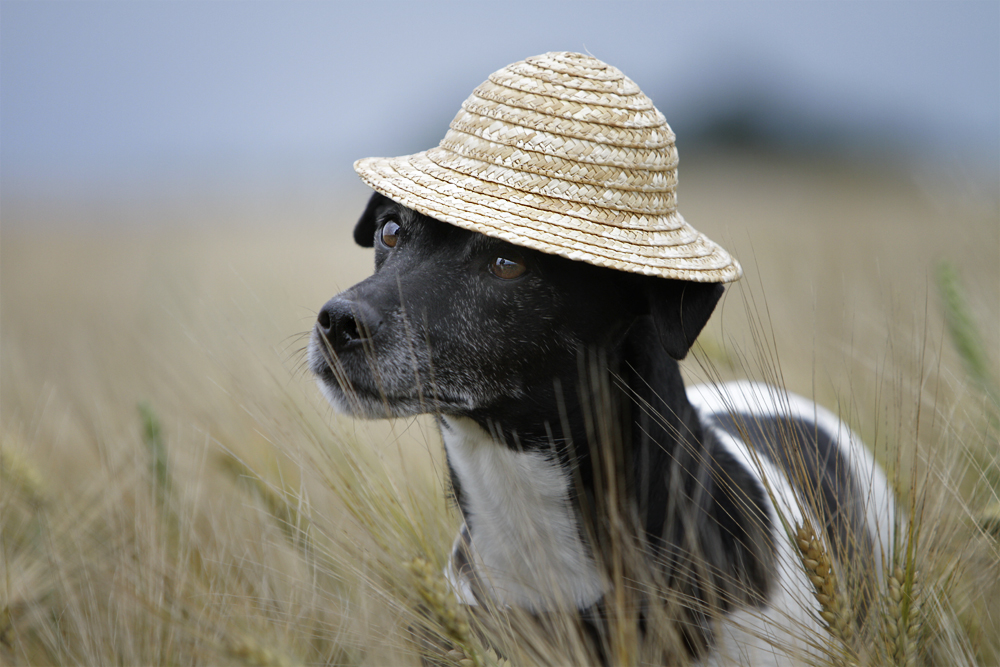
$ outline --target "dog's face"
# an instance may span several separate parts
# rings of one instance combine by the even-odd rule
[[[637,318],[650,312],[649,285],[675,283],[597,267],[523,248],[435,220],[374,194],[354,233],[359,244],[375,247],[375,274],[328,301],[320,313],[309,348],[309,363],[325,395],[336,408],[358,417],[378,418],[434,412],[460,416],[523,397],[529,387],[552,386],[553,379],[576,375],[581,350],[615,345]],[[679,357],[698,334],[680,331]],[[695,319],[693,306],[684,311],[692,323]]]

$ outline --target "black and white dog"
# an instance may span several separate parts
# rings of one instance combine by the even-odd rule
[[[375,193],[354,230],[356,242],[375,249],[375,274],[324,304],[309,346],[309,363],[326,398],[340,411],[368,419],[433,413],[444,440],[453,491],[465,520],[447,572],[458,596],[469,605],[484,599],[537,612],[569,608],[598,620],[615,583],[606,573],[610,540],[618,535],[608,520],[611,505],[648,554],[644,565],[685,604],[675,620],[683,651],[701,663],[782,664],[806,644],[799,638],[822,627],[812,587],[788,531],[807,516],[833,552],[848,555],[874,577],[890,538],[894,508],[887,482],[855,435],[837,418],[810,402],[761,384],[739,383],[685,389],[678,367],[724,293],[722,285],[668,280],[601,268],[524,248],[436,221]]]

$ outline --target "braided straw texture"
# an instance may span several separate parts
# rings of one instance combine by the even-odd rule
[[[353,166],[362,179],[376,191],[423,214],[457,226],[526,247],[599,266],[653,276],[699,282],[729,282],[741,278],[742,268],[726,251],[690,226],[677,210],[677,154],[673,132],[662,115],[636,85],[615,68],[587,55],[555,51],[510,65],[491,75],[463,104],[439,146],[417,154],[393,158],[365,158]]]

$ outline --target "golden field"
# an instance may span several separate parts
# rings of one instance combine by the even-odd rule
[[[175,665],[420,664],[407,630],[429,606],[432,626],[458,649],[437,658],[445,665],[504,662],[483,648],[460,609],[438,596],[439,576],[459,519],[445,497],[443,451],[430,421],[360,422],[331,413],[303,367],[303,348],[316,311],[327,299],[371,272],[371,252],[354,247],[349,231],[365,200],[357,188],[328,210],[290,207],[275,219],[156,212],[135,207],[90,211],[18,208],[16,221],[5,212],[0,245],[0,664]],[[880,616],[853,643],[831,644],[829,664],[996,664],[1000,657],[1000,451],[995,384],[1000,360],[1000,205],[997,191],[951,173],[909,175],[895,169],[723,156],[683,166],[679,205],[688,221],[740,258],[746,277],[729,290],[684,370],[691,382],[747,376],[780,384],[834,409],[863,435],[889,473],[914,524],[914,548],[904,563],[908,607],[893,617],[891,583],[883,593],[883,618],[905,619],[910,643],[897,651]],[[949,301],[941,297],[941,262],[951,263],[970,319],[948,332]],[[514,664],[562,663],[568,654],[544,647],[509,656]],[[962,335],[981,338],[979,365],[962,348]],[[123,223],[72,224],[104,217]]]

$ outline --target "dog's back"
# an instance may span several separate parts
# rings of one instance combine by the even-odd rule
[[[739,609],[727,614],[708,664],[798,664],[831,621],[820,616],[823,609],[803,560],[807,557],[798,546],[800,528],[814,529],[833,563],[834,571],[858,603],[852,613],[861,617],[868,612],[864,602],[881,578],[883,560],[890,557],[893,544],[895,505],[887,480],[857,435],[831,412],[806,399],[765,384],[744,381],[717,385],[700,385],[688,388],[688,398],[717,442],[755,476],[758,484],[766,491],[768,512],[772,517],[776,583],[771,586],[767,604],[758,610]],[[831,622],[850,622],[845,617]]]

